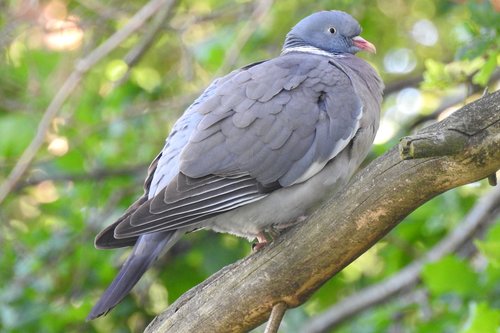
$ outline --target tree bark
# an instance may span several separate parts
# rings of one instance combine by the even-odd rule
[[[422,271],[426,264],[437,261],[450,253],[461,253],[465,258],[477,254],[477,250],[473,244],[473,240],[482,236],[487,228],[496,221],[500,213],[500,187],[497,187],[482,197],[470,211],[461,223],[451,232],[424,255],[385,280],[360,290],[341,300],[322,313],[312,318],[301,328],[300,333],[322,333],[329,332],[351,318],[368,309],[396,298],[407,298],[409,293],[415,293],[415,287],[419,282]]]
[[[500,168],[500,92],[495,92],[467,105],[444,120],[424,129],[414,136],[403,138],[399,146],[392,149],[371,163],[356,175],[345,188],[330,199],[304,223],[291,229],[262,250],[222,269],[202,283],[187,292],[151,322],[146,331],[150,333],[171,332],[246,332],[267,320],[275,303],[285,303],[288,308],[297,306],[305,302],[320,286],[373,245],[414,210],[435,196],[453,188],[488,177]]]

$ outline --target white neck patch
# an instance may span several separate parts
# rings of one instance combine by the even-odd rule
[[[300,46],[296,47],[292,47],[284,49],[281,54],[284,55],[293,52],[299,52],[313,54],[325,56],[330,57],[342,57],[342,55],[336,54],[331,53],[315,47],[313,46]]]

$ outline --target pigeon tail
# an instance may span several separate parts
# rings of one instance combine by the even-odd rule
[[[91,320],[106,314],[113,308],[126,296],[139,280],[146,271],[153,263],[163,251],[166,251],[177,242],[178,239],[182,236],[183,232],[175,231],[168,231],[159,233],[149,234],[140,236],[130,255],[123,265],[119,273],[86,318],[87,321]]]

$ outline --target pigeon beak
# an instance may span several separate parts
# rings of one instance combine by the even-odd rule
[[[360,49],[372,53],[376,53],[376,47],[371,43],[359,36],[357,36],[352,38],[353,44]]]

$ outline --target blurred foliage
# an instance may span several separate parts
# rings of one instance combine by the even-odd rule
[[[222,267],[248,254],[251,246],[244,240],[203,231],[188,235],[143,278],[130,295],[106,317],[87,323],[84,318],[103,290],[112,280],[127,251],[98,251],[92,246],[95,234],[121,214],[140,192],[148,164],[162,147],[163,141],[176,118],[214,77],[242,65],[278,55],[285,35],[294,24],[307,14],[324,9],[342,9],[356,17],[364,28],[363,36],[377,45],[377,56],[361,55],[376,67],[392,90],[385,98],[383,119],[372,157],[381,154],[411,130],[410,124],[431,113],[451,98],[459,106],[475,85],[485,86],[499,69],[500,21],[498,1],[390,0],[315,1],[293,0],[275,2],[265,14],[254,10],[262,2],[217,0],[204,1],[182,0],[177,2],[150,47],[136,65],[129,67],[123,58],[142,39],[149,26],[142,27],[88,73],[54,120],[32,167],[0,208],[0,332],[140,332],[159,311],[186,291]],[[4,180],[32,138],[45,109],[74,67],[75,62],[104,41],[144,5],[146,1],[48,1],[8,0],[0,3],[0,181]],[[426,291],[423,300],[409,301],[403,296],[364,313],[335,332],[386,332],[398,329],[405,332],[497,332],[500,321],[500,228],[490,229],[485,239],[476,241],[478,251],[473,262],[452,254],[425,267],[420,287]],[[421,256],[455,227],[487,187],[484,181],[445,193],[419,208],[383,240],[330,281],[303,306],[288,312],[281,332],[299,332],[302,324],[348,294],[384,279]],[[246,35],[250,36],[235,55],[228,56],[230,48]],[[423,77],[420,88],[404,85],[405,79]]]

